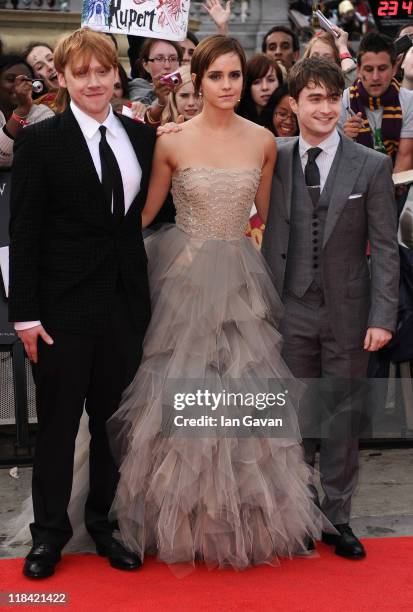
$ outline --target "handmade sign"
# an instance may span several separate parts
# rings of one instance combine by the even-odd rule
[[[188,23],[190,0],[83,0],[82,19],[82,27],[88,27],[94,30],[106,32],[128,34],[146,37],[160,38],[168,40],[181,41],[185,39]]]

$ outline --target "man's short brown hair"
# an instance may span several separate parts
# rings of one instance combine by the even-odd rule
[[[116,68],[118,61],[116,49],[111,39],[101,33],[85,28],[75,31],[65,36],[58,41],[54,53],[54,64],[57,72],[63,74],[67,65],[71,66],[80,60],[81,67],[87,67],[93,55],[105,68]]]
[[[379,32],[372,31],[367,33],[361,40],[357,55],[357,62],[359,66],[361,65],[363,56],[364,54],[369,52],[374,53],[378,53],[383,52],[389,54],[389,59],[392,65],[396,64],[397,55],[393,40],[388,36]]]
[[[337,94],[342,95],[345,87],[345,81],[341,70],[337,65],[330,61],[322,58],[312,57],[314,58],[304,58],[292,66],[288,76],[289,95],[297,101],[302,90],[311,83],[318,85],[323,85],[330,94]]]

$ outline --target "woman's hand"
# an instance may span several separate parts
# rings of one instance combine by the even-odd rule
[[[161,75],[153,77],[153,81],[154,89],[156,95],[160,106],[165,107],[168,101],[169,95],[172,90],[173,90],[173,86],[171,86],[160,81]]]
[[[28,77],[23,75],[20,75],[16,77],[14,84],[14,91],[18,101],[17,106],[14,110],[16,114],[22,117],[26,117],[28,115],[33,104],[32,95],[32,81]]]
[[[131,112],[132,110],[133,119],[140,121],[144,121],[145,119],[145,114],[147,110],[148,107],[146,105],[139,101],[134,101],[133,103],[132,101]]]
[[[334,41],[338,52],[340,56],[340,62],[341,68],[343,72],[348,72],[355,69],[356,65],[356,61],[353,59],[348,47],[348,33],[344,30],[333,24],[333,30],[339,35],[337,37],[333,35]]]
[[[348,33],[344,30],[333,24],[332,28],[339,36],[337,37],[333,35],[334,41],[339,53],[345,53],[349,52],[348,45]]]
[[[226,2],[225,9],[221,4],[220,0],[207,0],[202,6],[208,13],[216,25],[219,33],[225,35],[227,34],[228,30],[228,25],[231,14],[231,0]]]

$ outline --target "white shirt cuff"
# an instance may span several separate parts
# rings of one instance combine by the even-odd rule
[[[29,321],[25,322],[16,322],[14,323],[14,327],[15,331],[21,331],[32,328],[33,327],[41,325],[41,321]]]

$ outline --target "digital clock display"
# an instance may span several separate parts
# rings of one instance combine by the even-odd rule
[[[377,17],[393,17],[407,15],[412,15],[413,11],[413,0],[409,1],[385,0],[381,0],[378,4],[377,11]]]
[[[408,25],[413,25],[413,0],[370,0],[369,2],[377,27],[382,32],[394,36],[397,31],[402,27]]]

